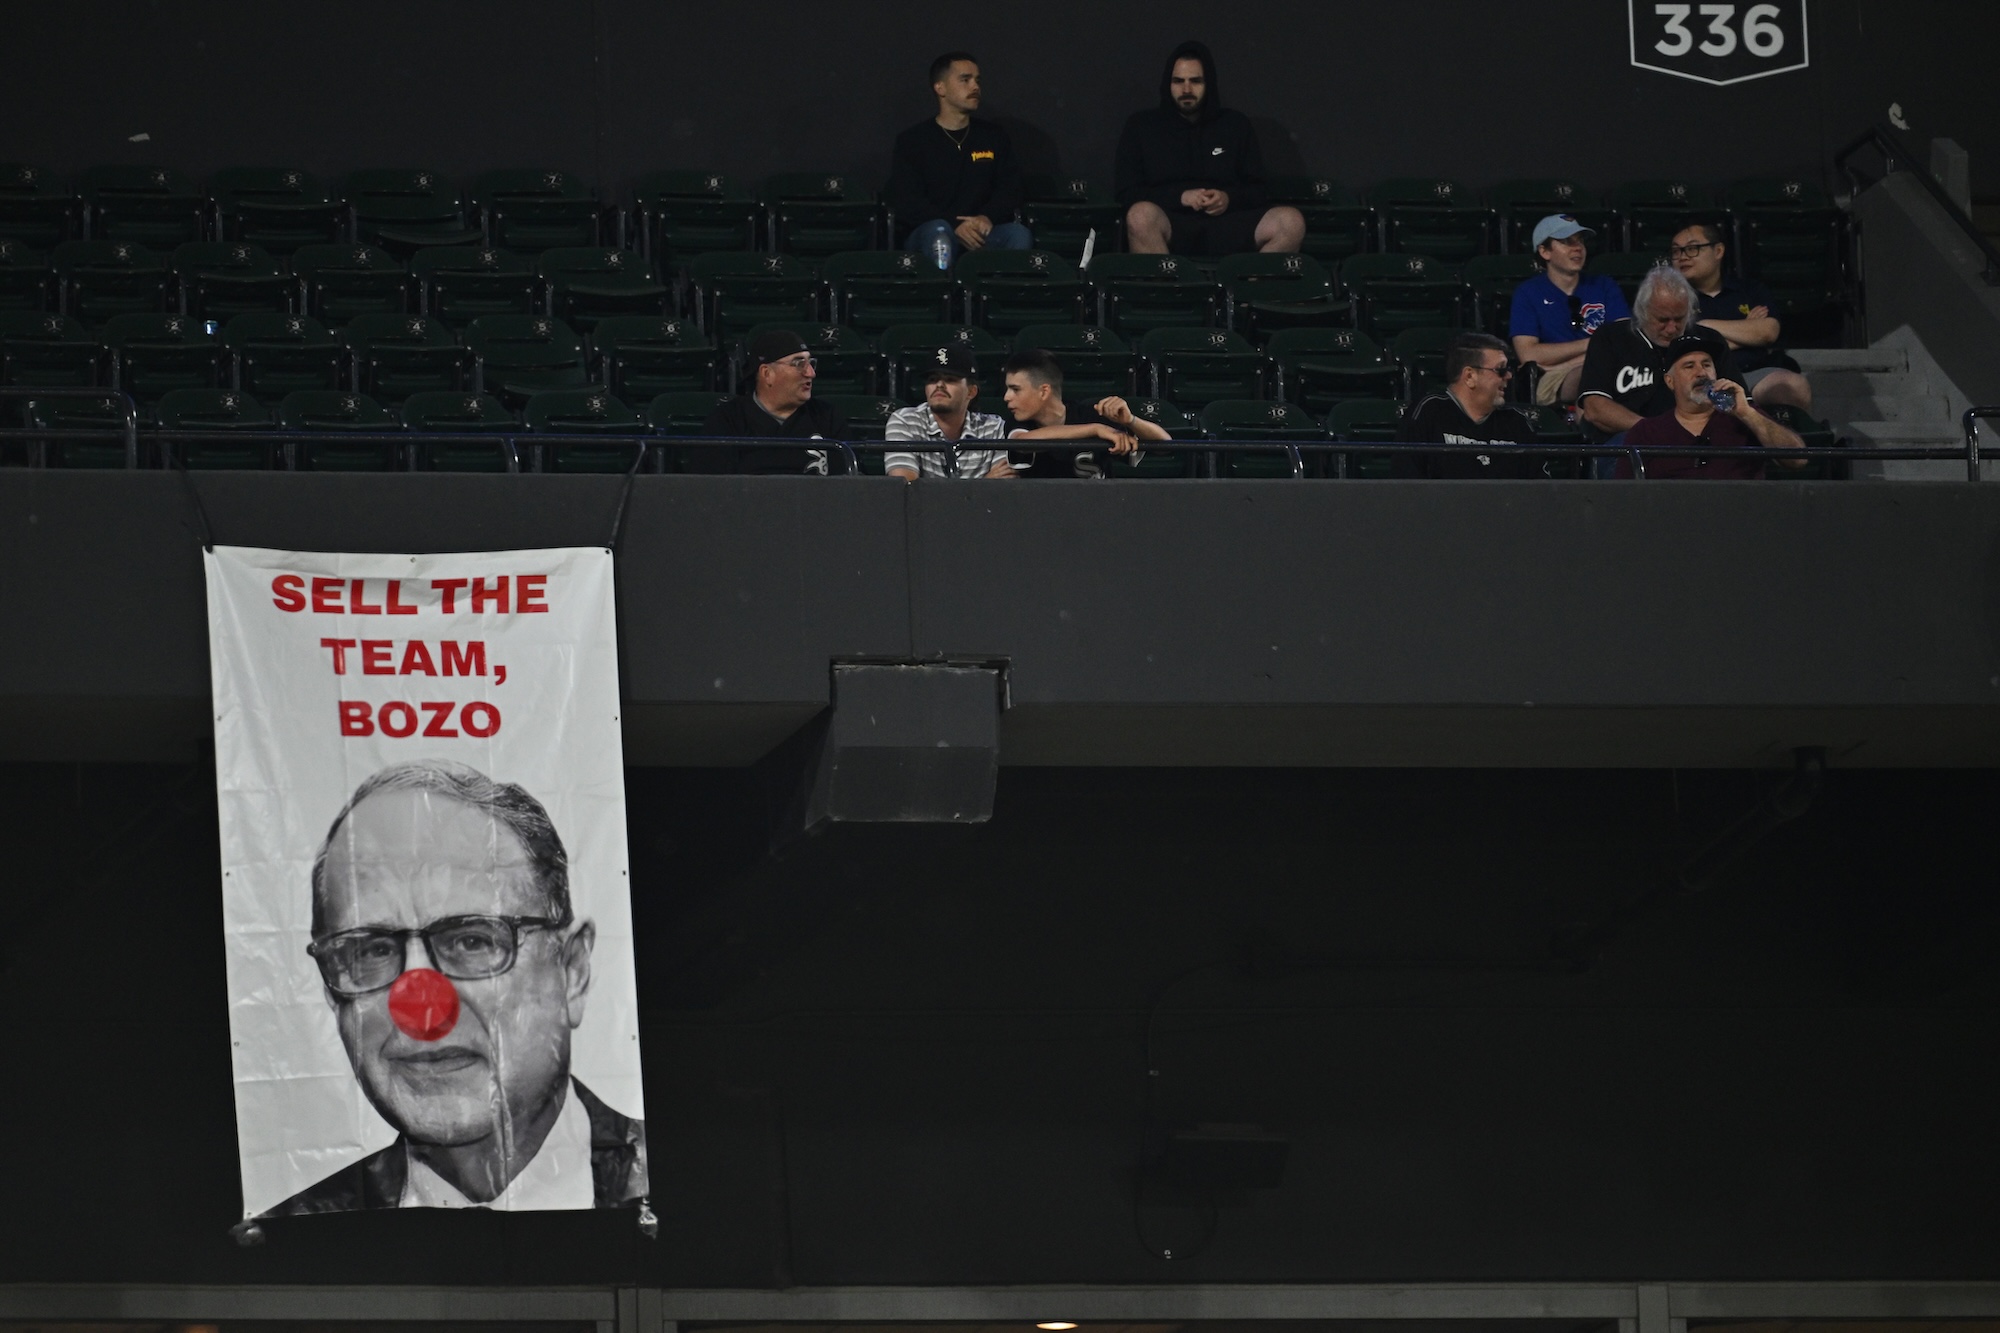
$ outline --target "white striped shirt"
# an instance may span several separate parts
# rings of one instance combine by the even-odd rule
[[[956,469],[953,473],[951,456],[943,451],[918,453],[889,451],[884,454],[885,470],[901,467],[915,469],[920,477],[979,479],[1009,455],[1004,447],[1000,449],[959,449]],[[929,404],[899,410],[889,417],[885,430],[885,440],[892,443],[897,441],[947,443],[946,438]],[[1006,424],[1000,416],[968,411],[960,440],[1005,440]]]

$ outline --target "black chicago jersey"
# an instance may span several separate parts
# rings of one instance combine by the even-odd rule
[[[1474,422],[1449,392],[1429,395],[1405,416],[1397,438],[1405,443],[1494,444],[1533,444],[1535,430],[1519,410],[1498,405],[1483,421]],[[1438,479],[1537,478],[1545,476],[1545,459],[1535,454],[1455,452],[1428,454],[1398,454],[1392,475]]]
[[[1632,318],[1605,324],[1590,341],[1579,380],[1579,401],[1593,395],[1605,396],[1640,417],[1657,416],[1674,408],[1672,396],[1663,383],[1665,349],[1649,341]],[[1717,378],[1740,381],[1735,362],[1722,336],[1697,325],[1691,332],[1711,340]],[[1600,442],[1604,435],[1586,424],[1586,431]]]

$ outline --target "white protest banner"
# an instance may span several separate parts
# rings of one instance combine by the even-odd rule
[[[639,1203],[647,1186],[620,734],[612,556],[599,548],[428,555],[358,555],[215,547],[206,558],[228,980],[241,1176],[246,1218],[389,1207],[593,1208]]]

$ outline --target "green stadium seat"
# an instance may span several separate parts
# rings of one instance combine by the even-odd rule
[[[305,245],[292,255],[292,269],[299,282],[304,311],[333,328],[340,328],[361,314],[404,314],[412,311],[412,281],[401,262],[377,246],[363,244]]]
[[[415,284],[419,309],[433,318],[458,325],[489,314],[536,314],[543,286],[527,257],[494,247],[437,246],[417,250],[409,259],[408,270]]]
[[[1108,396],[1132,397],[1140,391],[1144,363],[1128,343],[1112,331],[1100,327],[1069,324],[1038,324],[1025,327],[1014,336],[1014,351],[1042,349],[1054,356],[1063,371],[1066,400],[1093,401]]]
[[[404,426],[412,432],[465,434],[469,436],[512,436],[519,428],[513,413],[490,394],[418,393],[406,400],[401,413]],[[469,439],[464,442],[416,442],[409,447],[415,468],[426,471],[515,473],[520,470],[518,449],[510,438]]]
[[[1333,271],[1349,256],[1372,249],[1377,220],[1372,209],[1349,187],[1326,178],[1293,175],[1274,177],[1267,184],[1266,193],[1268,204],[1287,204],[1299,210],[1307,224],[1301,252],[1313,257]]]
[[[590,335],[591,376],[626,401],[649,401],[661,393],[679,390],[717,390],[721,384],[720,357],[715,347],[688,319],[645,316],[611,316],[599,320]]]
[[[1431,256],[1416,254],[1364,254],[1351,257],[1342,266],[1342,280],[1354,307],[1355,326],[1377,340],[1391,337],[1406,328],[1430,325],[1456,327],[1463,322],[1464,290],[1458,274]]]
[[[1277,396],[1322,415],[1338,403],[1359,398],[1398,398],[1403,391],[1404,374],[1365,333],[1344,329],[1300,328],[1275,333],[1264,349],[1275,370]]]
[[[1400,400],[1352,400],[1336,404],[1329,413],[1326,422],[1326,433],[1336,441],[1394,443],[1398,438],[1404,413]],[[1349,478],[1377,479],[1391,476],[1393,455],[1347,451],[1341,457],[1340,474]]]
[[[1535,225],[1544,217],[1553,214],[1569,215],[1598,234],[1590,246],[1593,252],[1618,248],[1624,242],[1620,217],[1594,193],[1573,180],[1562,178],[1506,180],[1486,190],[1488,202],[1494,207],[1500,227],[1500,248],[1503,253],[1535,255],[1532,236]]]
[[[1377,212],[1384,252],[1421,255],[1456,263],[1476,254],[1491,252],[1496,246],[1494,213],[1473,194],[1454,181],[1434,178],[1400,178],[1379,183],[1368,192],[1368,200]]]
[[[643,252],[662,267],[681,258],[712,252],[757,249],[762,240],[766,219],[761,202],[731,191],[727,177],[721,173],[683,170],[652,171],[636,181],[634,193]]]
[[[900,250],[846,251],[826,257],[820,268],[829,293],[830,311],[835,321],[871,336],[900,323],[950,322],[956,283],[946,274],[911,252]]]
[[[422,169],[374,169],[355,172],[348,177],[346,189],[358,241],[381,248],[403,260],[425,246],[483,244],[483,230],[470,224],[460,194],[440,174]]]
[[[1031,324],[1078,322],[1084,318],[1085,285],[1073,261],[1046,250],[1005,250],[985,249],[961,254],[952,272],[965,291],[967,322],[1006,337]]]
[[[162,430],[219,431],[272,431],[276,424],[273,412],[250,395],[233,390],[191,388],[171,391],[162,397],[155,409],[155,419]],[[280,451],[274,442],[238,442],[223,440],[163,442],[164,463],[194,469],[271,469],[279,462]]]
[[[877,395],[887,391],[888,375],[885,357],[866,337],[851,329],[832,324],[795,321],[779,321],[753,326],[734,347],[731,384],[741,387],[755,371],[748,365],[746,345],[765,330],[783,330],[796,333],[805,343],[816,362],[815,394],[826,393]]]
[[[152,250],[138,244],[101,240],[81,240],[62,243],[50,254],[50,265],[57,277],[60,309],[94,327],[120,314],[163,313],[168,309],[170,284],[166,265]]]
[[[1414,403],[1444,386],[1444,361],[1449,344],[1465,330],[1450,328],[1421,326],[1401,331],[1390,342],[1389,353],[1404,373],[1403,402]]]
[[[787,320],[815,320],[820,317],[822,284],[812,262],[793,255],[766,253],[724,252],[699,255],[688,263],[691,299],[701,328],[713,338],[727,341],[759,323]]]
[[[205,238],[210,202],[206,194],[181,172],[153,166],[99,166],[84,171],[78,186],[84,206],[86,233],[94,239],[133,243],[155,248],[166,248]]]
[[[876,395],[848,394],[820,394],[816,392],[815,397],[823,399],[841,412],[848,422],[849,441],[870,442],[883,441],[889,416],[906,405],[896,400]],[[884,450],[856,448],[855,453],[860,475],[885,476]],[[986,410],[976,405],[974,410]]]
[[[401,431],[401,419],[367,395],[335,390],[308,390],[288,394],[277,406],[277,420],[282,429],[326,434],[340,432],[383,434]],[[395,471],[403,465],[403,446],[397,442],[301,440],[290,445],[293,468],[311,471]]]
[[[1821,188],[1798,179],[1766,178],[1735,182],[1722,188],[1718,196],[1734,217],[1734,258],[1738,271],[1766,286],[1785,309],[1785,342],[1796,346],[1805,341],[1839,343],[1841,330],[1838,315],[1847,283],[1847,215],[1833,204]],[[1815,321],[1819,326],[1805,339],[1804,321]]]
[[[1087,179],[1031,174],[1024,179],[1024,198],[1020,220],[1032,231],[1034,247],[1062,256],[1074,263],[1080,260],[1089,233],[1096,232],[1094,253],[1108,253],[1122,248],[1124,209],[1104,193],[1092,189]]]
[[[1645,275],[1664,261],[1662,255],[1637,251],[1589,256],[1586,271],[1611,278],[1619,287],[1629,304]]]
[[[0,238],[0,311],[39,312],[52,311],[57,307],[56,276],[45,256],[17,240]]]
[[[540,471],[566,473],[626,473],[644,462],[650,428],[629,405],[601,388],[544,391],[529,398],[522,417],[530,432],[564,434],[604,434],[624,437],[620,442],[597,445],[576,443],[536,444]]]
[[[981,395],[989,405],[1001,402],[1004,385],[1002,366],[1006,358],[1005,346],[988,330],[966,325],[912,323],[890,327],[877,336],[877,345],[887,359],[890,373],[890,395],[913,405],[923,400],[925,367],[936,348],[955,342],[965,345],[972,355]]]
[[[1625,250],[1660,256],[1664,256],[1674,234],[1694,215],[1709,217],[1718,214],[1713,199],[1707,190],[1681,180],[1662,179],[1627,182],[1607,192],[1607,201],[1623,217]]]
[[[651,262],[642,256],[616,247],[556,247],[543,252],[535,266],[547,289],[547,308],[551,314],[588,333],[601,318],[630,315],[663,316],[675,314],[673,289],[660,282]]]
[[[1533,254],[1512,253],[1475,256],[1466,261],[1462,274],[1469,302],[1469,313],[1473,322],[1480,330],[1504,338],[1509,337],[1513,294],[1520,284],[1536,275],[1541,267]]]
[[[535,393],[550,389],[579,388],[587,386],[585,349],[581,338],[563,321],[540,316],[494,315],[472,321],[464,331],[464,344],[474,352],[481,392],[496,394],[508,402],[520,402]]]
[[[1141,449],[1136,462],[1100,452],[1097,457],[1105,477],[1117,479],[1170,479],[1198,476],[1202,456],[1192,451],[1168,451],[1155,448]],[[1126,400],[1135,416],[1161,426],[1177,442],[1197,441],[1206,437],[1198,418],[1175,404],[1152,397],[1136,397]]]
[[[1218,399],[1260,399],[1265,397],[1266,361],[1241,334],[1222,329],[1158,328],[1147,333],[1140,342],[1140,353],[1151,365],[1152,396],[1166,398],[1187,408],[1201,408]]]
[[[464,394],[471,391],[474,381],[474,358],[470,350],[460,345],[441,322],[421,315],[373,313],[355,316],[338,335],[350,358],[352,384],[358,392],[393,406],[420,392]]]
[[[536,254],[559,247],[591,247],[604,245],[607,240],[602,206],[594,189],[572,173],[557,170],[509,169],[486,172],[474,180],[471,190],[472,205],[489,246],[524,254]]]
[[[22,404],[24,421],[29,428],[54,432],[92,432],[97,438],[65,438],[61,433],[28,441],[29,453],[51,468],[126,468],[138,465],[144,447],[136,442],[134,405],[124,393],[108,392],[100,396],[65,396],[25,399]],[[116,438],[105,438],[104,432],[115,433]]]
[[[1759,407],[1767,416],[1798,433],[1807,447],[1815,449],[1838,447],[1842,442],[1829,422],[1813,418],[1807,412],[1788,404],[1769,404]],[[1843,480],[1849,477],[1851,466],[1846,461],[1820,458],[1807,460],[1803,468],[1786,468],[1774,458],[1766,467],[1765,478],[1780,480]]]
[[[218,338],[206,330],[202,322],[181,315],[127,314],[114,317],[102,327],[101,338],[110,351],[113,386],[143,404],[150,404],[176,388],[222,388],[223,347]]]
[[[42,168],[26,163],[0,162],[0,240],[10,240],[43,252],[82,235],[80,200],[58,177]]]
[[[1222,296],[1217,282],[1185,256],[1134,254],[1099,254],[1093,261],[1087,276],[1097,300],[1097,323],[1128,337],[1164,327],[1206,327],[1218,322]]]
[[[1209,439],[1216,441],[1279,440],[1305,444],[1324,444],[1328,436],[1318,420],[1304,408],[1288,403],[1258,399],[1219,399],[1206,404],[1201,413],[1202,426]],[[1218,475],[1233,478],[1285,478],[1320,475],[1323,459],[1317,454],[1302,454],[1298,473],[1294,471],[1291,454],[1277,451],[1217,451]]]
[[[822,257],[843,251],[875,248],[883,243],[887,212],[871,193],[854,180],[838,173],[790,172],[774,175],[766,181],[762,196],[770,219],[771,247],[780,252]]]
[[[1514,408],[1525,416],[1533,429],[1535,442],[1580,447],[1586,443],[1582,431],[1562,408],[1538,406],[1529,404],[1513,404]],[[1585,460],[1580,457],[1564,457],[1550,456],[1543,461],[1544,470],[1550,477],[1558,479],[1578,479],[1584,475]]]
[[[220,240],[259,246],[272,255],[288,256],[306,244],[336,244],[343,239],[348,213],[346,201],[331,196],[317,178],[297,168],[238,168],[219,170],[208,182]]]
[[[98,383],[104,360],[103,349],[77,319],[51,312],[0,309],[0,387],[92,387]]]
[[[707,418],[717,407],[730,401],[733,394],[704,391],[674,391],[655,396],[644,413],[647,423],[663,434],[677,436],[702,436]]]
[[[207,321],[226,322],[240,314],[266,312],[295,313],[299,300],[298,285],[275,258],[258,245],[241,242],[196,241],[177,246],[168,265],[178,284],[180,313]]]
[[[1219,264],[1218,275],[1225,299],[1225,325],[1256,339],[1286,328],[1348,326],[1353,316],[1350,303],[1336,297],[1333,279],[1318,260],[1307,254],[1250,253],[1227,256]]]
[[[340,388],[345,357],[342,347],[322,323],[308,316],[267,313],[239,315],[224,327],[221,340],[232,356],[231,378],[235,388],[245,394],[276,398],[298,390]]]

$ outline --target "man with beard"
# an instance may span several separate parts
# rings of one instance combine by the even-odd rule
[[[890,448],[884,457],[886,475],[912,481],[919,477],[1008,479],[1015,477],[1004,443],[1006,424],[1000,416],[969,411],[970,403],[978,393],[970,352],[962,343],[936,347],[926,368],[925,404],[896,411],[887,421],[885,440],[891,444],[902,442],[956,443],[961,440],[1001,441],[997,449],[953,448],[946,452],[900,452]]]
[[[1673,405],[1668,411],[1638,421],[1625,432],[1625,445],[1645,450],[1641,457],[1649,479],[1758,479],[1764,475],[1766,458],[1752,449],[1801,449],[1802,437],[1756,410],[1742,385],[1717,375],[1712,339],[1698,335],[1682,336],[1667,348],[1662,384]],[[1745,450],[1744,455],[1695,457],[1674,452],[1693,448],[1731,448]],[[1630,459],[1619,459],[1617,476],[1632,476]],[[1785,459],[1784,466],[1803,467],[1804,459]]]
[[[1292,206],[1263,206],[1264,172],[1254,127],[1246,115],[1222,105],[1213,57],[1203,43],[1188,41],[1173,50],[1162,77],[1159,107],[1134,113],[1124,128],[1116,155],[1116,196],[1126,211],[1128,248],[1136,253],[1172,253],[1216,257],[1249,251],[1292,252],[1299,250],[1305,231],[1303,215]]]
[[[883,195],[895,214],[907,249],[933,258],[945,269],[961,250],[1031,248],[1030,230],[1015,220],[1023,192],[1021,165],[1004,128],[973,117],[983,98],[979,66],[971,53],[956,51],[937,56],[930,69],[931,85],[938,102],[937,115],[901,133],[895,143],[891,173]]]

